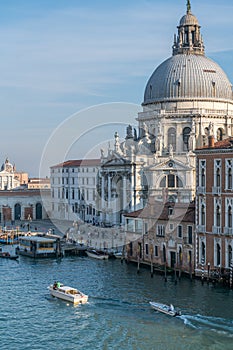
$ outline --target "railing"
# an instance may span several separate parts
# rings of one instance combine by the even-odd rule
[[[219,186],[213,186],[212,189],[212,194],[215,195],[220,195],[221,193],[221,187]]]
[[[206,188],[203,186],[197,186],[196,193],[197,191],[197,195],[203,194],[203,196],[206,192]]]
[[[221,227],[213,226],[212,226],[212,233],[215,234],[221,234],[221,230],[222,232]]]
[[[224,227],[224,234],[231,235],[233,234],[233,228],[231,227],[232,228],[228,227]]]
[[[199,233],[205,233],[206,231],[206,226],[204,225],[197,225],[196,228],[196,232]]]
[[[209,109],[199,108],[180,109],[162,110],[155,110],[151,109],[151,111],[148,107],[149,110],[143,112],[139,112],[139,117],[145,116],[150,114],[151,116],[151,112],[154,115],[175,115],[179,114],[192,115],[216,115],[218,116],[233,115],[233,111],[227,111],[226,109],[222,110]]]

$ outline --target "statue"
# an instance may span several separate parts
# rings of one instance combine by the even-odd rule
[[[129,138],[132,139],[133,137],[133,130],[131,125],[127,125],[129,126],[126,128],[126,135],[127,133],[126,138],[129,139]]]
[[[210,122],[209,125],[209,136],[213,136],[214,134],[214,126],[213,122]]]
[[[172,144],[169,144],[169,155],[172,159],[173,155],[173,148]]]

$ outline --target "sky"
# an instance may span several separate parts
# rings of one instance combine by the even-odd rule
[[[136,123],[137,111],[140,111],[145,87],[148,79],[157,66],[172,54],[173,37],[180,19],[186,13],[186,0],[120,0],[116,1],[64,0],[10,0],[6,1],[0,0],[0,114],[1,126],[0,149],[0,163],[7,157],[16,165],[17,170],[27,171],[31,177],[39,175],[40,162],[55,134],[57,139],[52,142],[57,151],[56,157],[47,158],[47,165],[62,161],[64,157],[80,158],[90,153],[89,149],[100,145],[104,139],[113,139],[114,130],[119,130],[120,137],[128,123]],[[215,60],[225,71],[233,83],[233,28],[232,22],[233,4],[232,0],[191,0],[192,14],[197,16],[200,23],[207,56]],[[69,151],[77,140],[82,140],[73,154]],[[63,128],[67,134],[64,143],[66,148],[60,158],[63,142]],[[71,130],[70,144],[66,143]],[[113,113],[112,104],[118,108]],[[74,115],[77,121],[73,125]],[[105,125],[104,131],[99,126]]]

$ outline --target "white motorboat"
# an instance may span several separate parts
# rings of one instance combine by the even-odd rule
[[[90,249],[86,251],[86,253],[88,256],[89,257],[101,260],[106,260],[110,257],[109,256],[107,253],[100,251],[99,251],[92,249],[90,251]]]
[[[180,316],[181,314],[181,312],[175,309],[173,305],[168,305],[160,303],[154,302],[149,302],[149,303],[153,309],[160,312],[174,317],[175,316]]]
[[[74,304],[83,304],[87,303],[88,299],[88,296],[78,290],[78,289],[67,286],[64,285],[57,282],[53,283],[55,284],[49,286],[48,289],[49,289],[52,296],[70,302]]]

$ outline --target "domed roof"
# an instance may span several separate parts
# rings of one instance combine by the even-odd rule
[[[189,12],[183,16],[180,21],[180,26],[193,25],[198,25],[199,27],[199,24],[197,18],[190,12]]]
[[[232,100],[232,86],[226,75],[219,65],[210,59],[203,55],[179,54],[171,57],[158,66],[150,78],[145,89],[144,100],[144,104],[156,102],[170,101],[180,99],[216,99]]]

